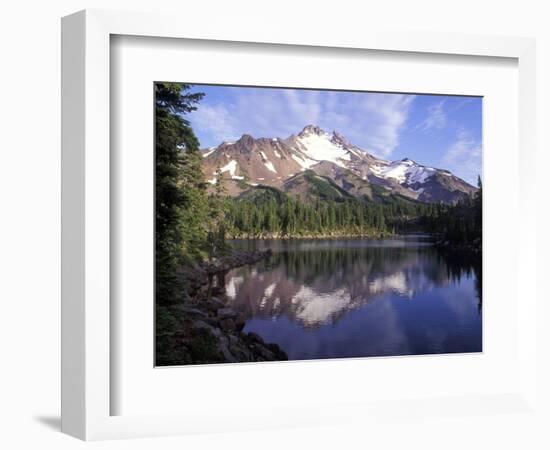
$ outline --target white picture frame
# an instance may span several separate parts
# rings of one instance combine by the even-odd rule
[[[113,386],[110,379],[112,325],[110,318],[110,259],[111,255],[110,226],[110,138],[110,38],[114,35],[310,46],[337,49],[361,49],[418,54],[438,54],[511,58],[518,62],[519,90],[518,106],[519,156],[518,210],[523,219],[519,225],[523,231],[535,229],[534,185],[529,175],[536,166],[535,111],[535,44],[533,39],[428,33],[424,34],[377,31],[340,33],[332,36],[312,27],[306,35],[298,30],[280,30],[253,24],[248,27],[236,27],[232,24],[211,30],[189,22],[183,29],[179,19],[168,15],[88,10],[65,17],[62,23],[62,270],[62,430],[66,433],[87,440],[156,436],[213,431],[253,429],[274,426],[319,424],[381,415],[392,416],[391,405],[378,401],[374,403],[344,403],[325,408],[309,403],[301,407],[277,405],[279,420],[272,420],[267,426],[265,414],[258,413],[256,419],[247,421],[210,419],[202,414],[169,414],[111,415],[111,397]],[[403,399],[402,407],[411,413],[431,407],[440,415],[496,413],[504,408],[519,412],[533,411],[536,407],[536,293],[534,286],[525,288],[517,320],[520,368],[515,390],[491,395],[472,395],[462,398],[426,398],[418,400]],[[536,259],[536,235],[526,231],[515,250],[518,260],[530,262],[518,265],[518,280],[530,278]]]

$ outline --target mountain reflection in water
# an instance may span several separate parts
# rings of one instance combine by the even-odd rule
[[[291,359],[305,359],[481,351],[481,258],[443,255],[417,235],[406,239],[369,241],[365,240],[236,241],[234,245],[241,248],[273,248],[274,254],[269,261],[231,271],[226,278],[227,292],[232,308],[244,314],[247,319],[245,331],[252,331],[263,337],[265,341],[278,343]]]

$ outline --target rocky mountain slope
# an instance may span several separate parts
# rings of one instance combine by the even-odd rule
[[[215,184],[220,172],[223,177],[230,195],[237,196],[257,186],[269,186],[305,199],[313,195],[335,198],[355,197],[369,201],[376,201],[391,195],[423,202],[439,202],[452,203],[475,192],[476,188],[446,170],[425,166],[407,158],[396,161],[387,161],[376,157],[350,143],[338,132],[328,133],[314,125],[308,125],[299,133],[283,139],[277,137],[256,139],[246,133],[237,142],[224,142],[217,147],[204,151],[204,172],[209,183]]]

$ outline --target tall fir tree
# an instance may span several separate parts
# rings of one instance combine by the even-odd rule
[[[206,189],[201,167],[202,161],[198,141],[188,121],[183,116],[195,110],[197,104],[203,97],[203,93],[190,93],[190,85],[178,83],[155,83],[155,190],[155,232],[156,294],[157,302],[163,304],[177,301],[178,288],[177,277],[177,268],[184,260],[195,260],[200,257],[206,237],[207,202]]]
[[[227,191],[223,174],[219,166],[215,173],[215,181],[214,188],[208,198],[209,202],[209,215],[207,241],[208,251],[208,257],[212,259],[223,254],[226,250],[225,227],[225,218],[227,211]]]

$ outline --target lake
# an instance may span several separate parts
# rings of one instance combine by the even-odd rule
[[[273,249],[273,255],[269,260],[230,271],[225,278],[230,307],[246,317],[244,332],[256,332],[267,342],[276,342],[291,360],[331,358],[482,352],[481,257],[443,253],[431,245],[425,235],[411,235],[394,239],[369,240],[363,239],[317,240],[249,240],[233,241],[234,247],[246,249]]]

